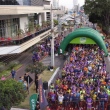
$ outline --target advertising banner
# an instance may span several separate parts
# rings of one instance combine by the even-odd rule
[[[34,94],[30,96],[30,102],[29,100],[30,104],[30,110],[35,110],[36,106],[36,103],[38,98],[38,94]]]
[[[40,108],[41,110],[45,110],[46,106],[47,108],[48,103],[46,98],[45,95],[43,87],[42,79],[39,79],[39,99],[40,103],[39,101],[40,104]]]

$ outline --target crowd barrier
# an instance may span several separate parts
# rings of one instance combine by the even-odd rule
[[[55,82],[55,80],[59,75],[58,70],[59,72],[60,67],[58,67],[55,71],[54,73],[48,82],[48,86],[49,88],[50,84]]]

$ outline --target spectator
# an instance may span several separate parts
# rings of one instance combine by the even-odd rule
[[[23,78],[21,77],[20,76],[18,82],[23,83]]]
[[[1,78],[2,81],[6,80],[5,76],[3,74]]]
[[[15,79],[16,71],[13,69],[12,68],[11,74],[13,79]]]
[[[25,81],[27,76],[25,72],[24,77],[24,79]]]

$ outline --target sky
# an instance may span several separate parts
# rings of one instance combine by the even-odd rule
[[[73,0],[59,0],[59,4],[65,6],[70,9],[73,8]],[[78,3],[81,7],[83,5],[85,0],[76,0],[75,2],[79,1],[78,2]]]

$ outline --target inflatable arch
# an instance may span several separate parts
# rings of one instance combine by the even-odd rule
[[[92,39],[104,52],[106,57],[107,55],[108,57],[108,52],[104,41],[102,37],[99,32],[98,32],[95,30],[94,29],[85,27],[86,28],[80,28],[71,33],[62,41],[60,45],[59,52],[59,54],[61,49],[63,54],[68,44],[74,39],[78,37],[83,37]]]

